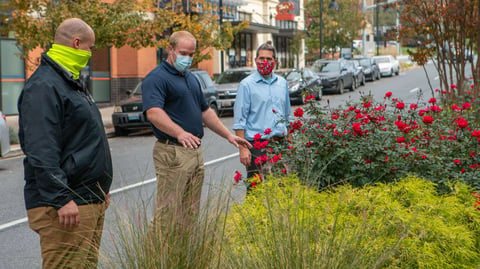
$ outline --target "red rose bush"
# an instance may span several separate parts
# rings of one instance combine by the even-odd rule
[[[357,186],[378,182],[390,182],[411,174],[430,180],[437,184],[440,192],[448,191],[450,181],[459,179],[480,191],[480,122],[478,105],[471,96],[466,96],[466,102],[459,104],[451,104],[445,107],[440,106],[435,98],[422,102],[407,104],[396,98],[389,91],[381,102],[374,101],[371,96],[362,94],[361,101],[340,108],[320,107],[318,102],[307,102],[306,107],[295,109],[294,118],[290,118],[289,139],[266,145],[269,159],[274,158],[274,167],[279,174],[296,173],[303,182],[320,189],[339,184],[347,183]]]

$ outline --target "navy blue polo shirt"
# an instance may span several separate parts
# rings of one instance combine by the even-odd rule
[[[194,74],[187,70],[183,75],[168,63],[165,60],[147,75],[142,84],[143,113],[149,109],[155,107],[163,109],[173,121],[186,131],[200,138],[204,135],[203,129],[202,112],[208,109],[209,107],[203,95],[200,84]],[[153,134],[158,138],[171,139],[176,139],[157,129],[152,123]]]

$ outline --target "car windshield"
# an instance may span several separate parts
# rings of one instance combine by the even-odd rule
[[[238,83],[243,79],[248,76],[251,72],[252,71],[225,71],[225,72],[221,74],[217,80],[217,83],[220,84],[234,83]]]
[[[360,65],[368,67],[369,65],[370,67],[370,60],[368,59],[359,59],[361,60],[356,60],[358,61]]]
[[[375,58],[375,62],[380,63],[388,63],[389,61],[390,60],[386,57],[378,57],[380,58]]]
[[[337,62],[317,62],[316,64],[315,62],[311,69],[315,72],[334,72],[339,70],[340,68],[340,64]]]
[[[142,86],[141,88],[142,83],[139,83],[136,87],[131,94],[135,96],[141,96],[142,94]]]
[[[298,81],[302,79],[302,76],[300,72],[298,71],[292,71],[287,74],[286,79],[288,81]]]

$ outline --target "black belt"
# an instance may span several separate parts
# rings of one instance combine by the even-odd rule
[[[170,145],[181,146],[183,147],[183,145],[176,140],[174,140],[166,138],[158,138],[157,141],[164,144]]]
[[[273,137],[272,137],[268,139],[261,139],[259,140],[260,142],[267,141],[271,142],[276,141],[274,142],[283,141],[285,138],[285,136],[275,136]],[[247,140],[251,143],[253,143],[256,141],[252,140]]]

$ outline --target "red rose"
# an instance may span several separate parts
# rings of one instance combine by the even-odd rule
[[[265,128],[264,134],[267,135],[271,133],[273,131],[269,128],[267,128],[266,130]]]
[[[396,108],[399,109],[404,109],[405,108],[405,104],[403,102],[399,102],[396,104]]]
[[[460,118],[455,120],[456,121],[459,128],[466,128],[468,126],[468,122],[464,119],[463,118]]]
[[[426,116],[424,116],[422,121],[427,124],[431,124],[434,120],[434,118],[432,116],[428,115]]]
[[[303,109],[299,107],[299,108],[296,109],[294,113],[294,116],[299,117],[303,117],[304,111],[303,113]]]
[[[404,143],[405,142],[405,138],[403,136],[401,137],[396,138],[397,143]]]
[[[256,133],[258,134],[255,134],[253,138],[254,138],[255,141],[261,140],[262,135],[260,133]]]
[[[392,92],[387,92],[385,95],[386,98],[390,98],[392,96]]]
[[[240,174],[238,171],[235,171],[235,174],[234,179],[237,184],[242,178],[241,172]]]

